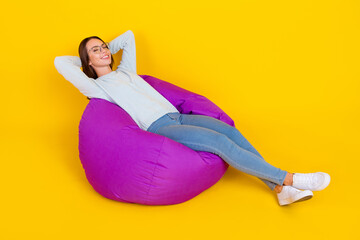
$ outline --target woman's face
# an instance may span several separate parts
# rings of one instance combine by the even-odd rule
[[[101,41],[101,40],[94,38],[92,39],[91,39],[87,42],[86,47],[88,52],[89,60],[89,65],[90,65],[94,68],[108,66],[111,64],[111,53],[109,49],[107,48],[106,44]]]

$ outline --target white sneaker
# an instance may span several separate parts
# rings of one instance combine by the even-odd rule
[[[330,175],[326,173],[320,172],[316,172],[318,173],[309,173],[305,174],[301,173],[295,173],[293,176],[293,184],[292,186],[299,189],[307,190],[318,191],[322,190],[328,186],[330,182]]]
[[[290,204],[295,202],[307,200],[313,197],[313,193],[309,190],[302,191],[295,188],[291,186],[283,186],[282,190],[279,194],[278,192],[277,195],[279,203],[281,206]]]

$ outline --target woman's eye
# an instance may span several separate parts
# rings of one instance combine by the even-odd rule
[[[93,52],[97,52],[98,50],[99,49],[94,49]]]

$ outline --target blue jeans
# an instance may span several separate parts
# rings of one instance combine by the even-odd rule
[[[239,170],[259,178],[273,190],[276,185],[282,185],[286,176],[287,172],[273,166],[266,162],[263,158],[257,151],[245,138],[237,129],[217,119],[210,117],[201,115],[183,114],[175,112],[166,114],[151,124],[147,131],[165,136],[190,148],[196,151],[201,151],[210,152],[219,156],[230,165]]]

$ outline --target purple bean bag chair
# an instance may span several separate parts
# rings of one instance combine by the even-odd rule
[[[135,203],[147,205],[166,205],[182,203],[196,196],[216,183],[224,174],[229,165],[218,156],[207,152],[197,152],[181,144],[163,136],[142,130],[122,108],[108,101],[102,99],[92,98],[86,107],[79,124],[79,156],[87,178],[89,182],[98,193],[107,198],[122,202]],[[139,75],[158,91],[176,107],[180,113],[205,115],[213,117],[234,126],[232,119],[213,103],[204,97],[148,75]]]

